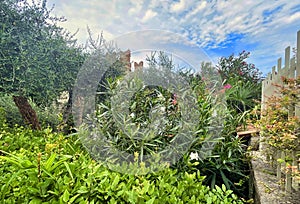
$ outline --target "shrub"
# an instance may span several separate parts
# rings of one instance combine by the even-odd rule
[[[290,79],[283,76],[281,85],[277,84],[273,85],[277,87],[277,91],[274,95],[267,99],[262,109],[261,116],[259,120],[255,121],[261,130],[261,135],[262,141],[265,145],[264,150],[268,159],[272,158],[271,162],[275,162],[279,163],[286,162],[285,167],[287,172],[292,171],[292,177],[300,181],[300,173],[297,167],[297,162],[293,163],[293,160],[297,161],[300,155],[296,152],[300,149],[300,120],[299,116],[295,116],[295,107],[298,105],[300,97],[300,76],[296,79]],[[281,154],[281,152],[284,152],[285,157],[281,158],[278,154]],[[292,155],[294,151],[295,155]]]
[[[271,147],[275,148],[279,150],[294,150],[299,148],[300,122],[299,117],[293,115],[294,108],[297,104],[299,100],[300,94],[299,86],[300,84],[300,77],[297,79],[290,79],[282,77],[283,85],[276,85],[279,95],[276,95],[269,98],[265,104],[265,107],[262,111],[262,116],[260,120],[255,122],[260,126],[263,133],[264,139],[267,144]]]
[[[43,203],[47,202],[52,203],[91,203],[89,202],[98,203],[210,203],[217,204],[242,203],[232,191],[226,189],[223,184],[221,188],[216,186],[213,190],[202,184],[204,177],[200,176],[199,172],[191,173],[178,172],[169,168],[151,174],[143,175],[130,175],[122,174],[108,170],[100,163],[95,162],[84,150],[75,136],[67,138],[57,133],[52,133],[50,129],[46,129],[42,131],[34,131],[18,127],[12,130],[8,128],[1,129],[0,133],[2,149],[0,153],[0,173],[1,177],[0,182],[0,199],[1,203]],[[19,137],[14,137],[17,132]]]
[[[193,154],[199,155],[199,157],[192,158],[192,156],[186,157],[185,165],[190,167],[184,169],[189,172],[193,172],[198,170],[202,173],[200,174],[205,176],[203,183],[210,186],[212,189],[216,185],[220,185],[224,184],[226,188],[234,191],[234,193],[248,200],[249,172],[248,159],[246,156],[246,149],[241,138],[238,137],[236,133],[236,128],[238,124],[240,119],[235,117],[228,112],[227,113],[221,135],[222,139],[217,140],[214,147],[209,155],[205,158],[201,160],[201,154],[204,154],[201,151],[201,145],[191,148],[189,152],[190,155]]]
[[[226,90],[228,108],[235,110],[236,114],[243,114],[244,111],[249,111],[257,105],[260,100],[261,96],[261,87],[262,75],[260,71],[256,68],[254,64],[249,63],[246,61],[250,54],[250,52],[242,51],[236,58],[233,54],[228,57],[222,57],[219,61],[217,67],[218,71],[221,76],[224,83],[224,87]]]
[[[186,153],[181,159],[172,165],[172,168],[182,173],[186,172],[195,173],[198,169],[205,177],[204,183],[212,188],[217,184],[220,186],[224,183],[227,189],[231,189],[243,197],[247,197],[247,195],[248,169],[247,162],[243,148],[242,142],[236,135],[236,129],[240,122],[244,116],[243,114],[238,117],[232,113],[232,109],[227,110],[224,104],[219,104],[220,107],[214,107],[214,97],[205,88],[206,85],[199,75],[195,75],[186,73],[181,73],[182,77],[186,78],[194,92],[197,103],[197,110],[200,117],[196,119],[197,126],[195,129],[193,141]],[[168,145],[173,136],[177,133],[179,127],[177,122],[181,119],[179,104],[174,103],[174,98],[170,92],[159,87],[144,87],[136,92],[130,103],[128,117],[124,117],[124,121],[130,121],[141,125],[142,127],[145,122],[145,126],[150,123],[149,112],[154,106],[159,106],[165,110],[168,121],[165,129],[160,135],[156,135],[144,143],[139,140],[139,138],[124,133],[121,128],[117,126],[113,115],[110,101],[98,105],[97,119],[100,125],[98,126],[113,146],[120,150],[133,154],[138,151],[141,157],[148,154],[154,154],[160,148],[164,150],[165,146]],[[203,160],[189,162],[191,153],[199,155],[209,155]],[[211,124],[224,116],[223,121],[218,124],[222,129],[210,131]],[[110,83],[109,94],[113,96],[117,81]],[[214,145],[213,149],[202,148],[211,137],[210,145]],[[217,138],[214,134],[219,130],[221,133]],[[132,82],[121,85],[127,86],[131,86]],[[216,111],[219,115],[213,116]],[[129,93],[126,89],[125,93]],[[111,159],[107,156],[107,160]],[[131,125],[128,125],[129,130]],[[131,132],[136,132],[132,129]],[[206,70],[209,71],[208,66]],[[226,91],[225,89],[220,91]]]
[[[10,127],[14,127],[14,125],[24,126],[27,124],[25,124],[19,111],[13,100],[12,95],[3,94],[5,95],[0,95],[0,107],[3,111],[3,116]],[[49,126],[54,129],[58,126],[61,121],[60,119],[59,112],[53,105],[49,107],[42,108],[37,106],[33,101],[30,101],[30,104],[37,113],[39,120],[43,127],[45,127]]]

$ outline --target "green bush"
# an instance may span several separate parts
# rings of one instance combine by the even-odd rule
[[[34,131],[20,127],[16,127],[12,129],[5,127],[0,130],[0,145],[1,149],[0,154],[0,202],[3,203],[149,203],[211,203],[216,204],[243,203],[234,194],[223,185],[212,190],[208,187],[202,184],[204,177],[200,175],[199,171],[194,173],[178,172],[169,168],[167,168],[159,172],[143,175],[131,175],[114,172],[106,168],[103,164],[95,162],[83,148],[75,136],[67,138],[60,134],[56,133],[52,133],[51,129],[45,129],[41,131]]]
[[[250,56],[250,52],[243,51],[237,56],[231,55],[227,57],[221,57],[217,65],[217,68],[219,73],[222,78],[226,92],[228,107],[229,108],[236,111],[236,114],[241,114],[245,111],[253,109],[257,105],[260,100],[261,96],[261,88],[262,74],[257,67],[253,64],[247,62],[247,58]]]
[[[3,94],[5,95],[0,95],[0,109],[2,110],[1,114],[2,116],[1,117],[5,118],[6,123],[11,127],[15,125],[23,126],[27,125],[25,124],[19,111],[13,100],[12,95]],[[53,106],[48,107],[44,108],[38,107],[34,102],[30,100],[29,102],[30,104],[36,112],[38,116],[39,121],[43,127],[45,127],[49,126],[54,129],[58,126],[61,121],[59,115],[59,111]],[[0,121],[1,123],[1,118]]]
[[[220,135],[221,139],[219,138],[215,141],[214,145],[209,154],[203,150],[202,145],[203,147],[202,137],[209,135],[205,128],[207,125],[210,118],[210,103],[206,100],[202,100],[201,103],[201,121],[203,122],[202,127],[203,131],[201,132],[204,136],[198,138],[199,142],[196,141],[191,147],[189,151],[175,167],[181,171],[195,172],[199,170],[205,177],[204,184],[209,185],[213,189],[215,185],[219,185],[225,184],[226,188],[234,191],[234,193],[244,198],[248,198],[249,193],[248,190],[249,172],[248,159],[246,155],[246,148],[241,138],[238,137],[236,133],[236,129],[242,116],[238,117],[234,116],[229,110],[224,110],[223,116],[224,122]],[[198,158],[191,159],[191,154],[198,155]]]
[[[23,121],[22,117],[17,107],[14,103],[13,99],[11,95],[0,95],[0,106],[3,111],[3,114],[5,118],[7,123],[12,126],[15,124],[21,125],[25,125]]]
[[[0,107],[0,128],[3,128],[6,123],[5,111],[3,107]]]
[[[178,162],[173,163],[171,167],[180,172],[188,172],[193,173],[200,170],[201,174],[206,176],[204,183],[212,188],[216,185],[225,185],[227,189],[231,189],[237,194],[247,198],[248,179],[247,175],[249,175],[246,157],[242,142],[236,135],[236,129],[240,122],[243,118],[245,114],[235,114],[234,108],[226,108],[223,103],[216,106],[214,102],[214,96],[206,90],[204,82],[199,75],[195,75],[187,73],[181,73],[182,76],[186,78],[193,90],[197,101],[197,110],[199,114],[193,140],[187,151]],[[149,110],[156,106],[162,107],[166,114],[167,124],[165,130],[143,143],[138,137],[132,137],[132,135],[126,134],[114,119],[111,106],[110,101],[104,104],[99,104],[97,118],[100,124],[99,128],[107,137],[112,143],[111,144],[119,150],[126,151],[131,154],[138,152],[140,157],[149,154],[155,154],[157,150],[164,150],[172,138],[167,136],[175,136],[180,128],[178,122],[181,118],[179,105],[172,103],[174,100],[171,93],[159,87],[149,87],[145,86],[137,91],[131,101],[129,108],[129,118],[124,117],[124,121],[130,121],[141,125],[150,123]],[[213,121],[215,125],[223,126],[219,130],[219,136],[215,130],[211,131],[210,127]],[[190,161],[190,156],[193,153],[205,157],[205,159],[200,158],[196,161]],[[115,87],[118,82],[111,82],[109,92],[113,95]],[[224,88],[223,91],[224,95],[228,94]],[[122,87],[131,85],[131,83],[127,83]],[[217,117],[213,116],[214,112],[218,113]],[[218,122],[218,118],[223,118],[223,120]],[[209,142],[208,146],[215,145],[211,148],[206,146]],[[128,129],[132,128],[128,124]],[[134,133],[138,131],[130,130]],[[111,158],[106,157],[107,161]]]

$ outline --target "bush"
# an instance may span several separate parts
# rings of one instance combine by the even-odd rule
[[[3,107],[0,107],[0,128],[3,128],[6,123],[5,111]]]
[[[206,176],[204,183],[214,189],[215,184],[220,185],[225,184],[226,188],[233,190],[240,195],[244,197],[248,197],[247,187],[248,177],[248,169],[247,162],[243,148],[242,142],[236,135],[236,129],[244,115],[236,118],[232,113],[232,109],[226,110],[224,103],[218,106],[214,106],[214,96],[205,89],[206,84],[199,75],[195,75],[187,73],[180,73],[190,84],[193,90],[195,99],[197,102],[197,110],[200,116],[196,120],[197,127],[195,128],[194,137],[191,145],[185,154],[180,160],[172,164],[172,168],[182,173],[187,172],[194,173],[200,170],[201,174]],[[96,126],[118,150],[125,151],[131,154],[138,152],[141,159],[144,155],[154,154],[160,151],[163,151],[177,133],[180,128],[177,121],[181,119],[180,107],[172,94],[168,91],[160,87],[156,86],[149,87],[145,86],[137,91],[129,103],[128,117],[124,117],[123,121],[130,121],[141,126],[147,126],[151,121],[149,117],[149,112],[153,107],[157,106],[165,111],[167,122],[164,130],[152,137],[148,137],[146,142],[141,141],[140,137],[135,137],[129,134],[125,134],[122,128],[127,130],[125,125],[120,126],[114,119],[111,106],[111,101],[106,101],[106,103],[98,104],[97,121],[100,125]],[[133,82],[138,83],[133,81],[120,85],[117,80],[110,84],[109,95],[114,95],[114,90],[117,84],[122,87],[131,86]],[[207,159],[190,162],[190,154],[207,155]],[[212,123],[223,127],[221,129],[210,131],[210,127]],[[210,149],[202,146],[207,145],[207,139],[210,146],[214,142],[214,148]],[[136,134],[136,132],[128,124],[129,133]],[[220,130],[221,134],[212,135]],[[214,112],[218,112],[218,116],[213,116]],[[94,142],[88,147],[92,149]],[[125,94],[130,93],[126,88]],[[118,115],[123,111],[116,111]],[[110,160],[110,157],[101,158]],[[217,122],[222,117],[223,121]],[[226,91],[226,88],[220,91]]]
[[[0,95],[0,109],[2,109],[3,116],[10,127],[14,127],[14,125],[24,126],[27,124],[25,124],[19,111],[13,100],[12,95],[8,95],[6,94],[4,95]],[[49,126],[54,129],[58,126],[61,121],[60,119],[58,110],[53,106],[48,107],[44,108],[38,107],[34,102],[30,100],[29,102],[30,104],[36,112],[38,116],[39,122],[43,125],[41,126],[45,127]]]
[[[260,120],[256,121],[258,126],[260,127],[263,134],[263,139],[266,144],[270,147],[280,150],[295,150],[299,149],[300,129],[300,118],[294,115],[295,108],[300,98],[300,92],[299,88],[300,84],[300,76],[296,79],[291,79],[283,77],[282,79],[283,85],[276,85],[278,95],[273,96],[269,98],[265,103],[265,107],[262,111]]]
[[[295,108],[298,104],[300,97],[300,77],[295,79],[291,78],[282,77],[282,85],[274,84],[275,88],[276,94],[268,98],[265,102],[260,114],[261,116],[259,120],[254,121],[261,131],[261,142],[263,142],[264,146],[263,150],[268,159],[272,159],[271,162],[275,162],[278,164],[285,162],[285,166],[286,172],[291,171],[293,179],[300,180],[300,172],[297,166],[297,162],[294,163],[300,155],[300,154],[296,152],[300,150],[300,118],[295,113]],[[285,157],[278,157],[278,153],[280,156],[282,151],[284,153]],[[293,156],[293,151],[296,154]]]
[[[216,204],[221,203],[243,203],[234,194],[223,185],[212,190],[208,187],[202,184],[204,177],[200,176],[199,172],[192,173],[178,172],[169,168],[151,174],[143,175],[128,175],[110,171],[101,164],[94,161],[84,150],[76,138],[67,138],[60,134],[56,133],[52,133],[50,129],[45,129],[42,131],[34,131],[20,127],[13,129],[7,127],[0,129],[0,146],[3,147],[0,153],[0,173],[1,177],[0,182],[0,203],[54,203],[58,202],[63,203],[87,203],[91,202],[96,203],[212,203]]]
[[[191,156],[191,154],[198,155],[195,157],[189,156],[185,158],[185,171],[191,172],[200,171],[202,175],[206,176],[203,183],[210,186],[213,189],[215,185],[219,185],[225,184],[226,188],[234,191],[234,193],[248,200],[249,194],[248,190],[249,186],[249,161],[246,155],[246,149],[241,138],[238,137],[236,133],[236,128],[238,124],[240,119],[235,117],[229,112],[225,115],[225,120],[223,128],[221,133],[222,139],[216,141],[215,145],[211,152],[206,158],[202,159],[203,152],[201,150],[201,145],[192,147],[189,152]]]
[[[235,110],[236,114],[241,114],[245,111],[250,110],[256,106],[260,100],[261,96],[261,87],[262,75],[260,71],[256,68],[254,64],[248,63],[246,61],[250,54],[250,52],[242,51],[236,58],[233,54],[228,57],[222,57],[219,61],[217,67],[219,73],[222,78],[226,92],[227,97],[228,108]]]

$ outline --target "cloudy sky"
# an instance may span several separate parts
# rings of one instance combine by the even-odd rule
[[[48,7],[55,5],[53,13],[59,16],[65,16],[67,21],[61,25],[73,33],[79,28],[76,38],[81,42],[85,42],[88,36],[87,29],[88,25],[95,35],[103,31],[104,38],[108,40],[121,39],[126,42],[124,46],[132,45],[128,49],[151,49],[160,41],[164,41],[165,50],[175,54],[187,61],[193,61],[192,64],[205,59],[204,54],[212,61],[217,62],[220,56],[228,56],[233,53],[236,55],[244,50],[252,52],[248,62],[254,63],[264,74],[271,70],[271,67],[277,64],[277,59],[284,56],[284,49],[288,46],[295,47],[297,32],[300,28],[300,3],[296,0],[249,0],[245,1],[235,0],[140,0],[48,0]],[[127,35],[131,32],[151,30],[151,32],[134,35]]]

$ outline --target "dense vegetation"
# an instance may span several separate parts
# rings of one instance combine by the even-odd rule
[[[75,203],[215,203],[242,203],[233,193],[224,186],[221,188],[217,187],[213,190],[202,184],[204,177],[200,176],[200,172],[190,173],[179,172],[171,169],[165,169],[161,171],[150,174],[142,175],[123,174],[109,170],[104,165],[93,160],[87,152],[82,147],[76,136],[68,137],[58,133],[53,133],[49,128],[42,131],[35,131],[17,126],[14,128],[2,127],[0,133],[0,143],[1,147],[0,158],[0,162],[1,166],[0,171],[1,177],[0,182],[1,190],[0,199],[1,203]]]
[[[136,203],[243,203],[248,197],[248,166],[245,148],[235,129],[246,122],[246,113],[254,107],[253,99],[260,100],[260,75],[254,65],[245,63],[250,54],[243,52],[237,57],[232,56],[221,58],[217,68],[222,79],[221,90],[208,91],[205,75],[179,72],[177,74],[184,79],[191,88],[192,94],[188,96],[196,102],[195,110],[199,115],[192,133],[193,139],[188,149],[169,167],[143,175],[135,174],[124,174],[112,171],[105,164],[111,160],[97,161],[84,149],[79,133],[67,134],[74,122],[70,116],[72,101],[72,91],[79,68],[89,56],[99,52],[102,57],[118,52],[118,48],[111,48],[101,37],[99,43],[90,39],[89,49],[78,46],[72,35],[56,25],[65,19],[51,17],[51,10],[47,9],[45,0],[37,4],[30,5],[20,0],[2,0],[0,4],[0,35],[1,39],[0,68],[0,187],[0,203],[7,203]],[[149,113],[152,107],[157,106],[166,112],[166,122],[165,129],[152,137],[145,142],[125,134],[123,130],[116,125],[111,107],[111,99],[125,74],[120,56],[114,54],[115,62],[99,81],[99,86],[97,90],[100,94],[96,101],[96,110],[95,117],[101,130],[116,148],[138,156],[132,164],[139,169],[148,168],[142,165],[143,155],[152,155],[162,152],[167,145],[171,143],[181,129],[182,105],[176,94],[160,86],[147,86],[140,89],[133,95],[129,104],[130,123],[145,127],[152,122]],[[173,71],[174,65],[171,59],[163,53],[147,58],[148,65],[153,68],[165,66],[169,71]],[[204,148],[205,141],[213,135],[209,127],[216,118],[216,112],[224,119],[220,121],[222,129],[212,143],[214,148]],[[219,109],[214,106],[214,91],[218,91],[226,96],[228,107]],[[63,91],[70,95],[69,101],[62,106],[56,102]],[[210,64],[202,63],[202,70],[209,71]],[[20,104],[18,98],[25,102]]]

